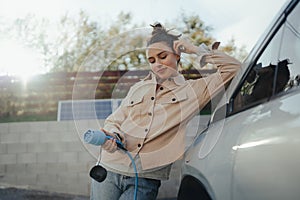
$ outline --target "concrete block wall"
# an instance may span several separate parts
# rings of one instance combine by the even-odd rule
[[[90,155],[83,145],[80,139],[73,121],[57,122],[54,121],[50,122],[36,122],[6,123],[0,124],[0,184],[6,186],[27,187],[25,188],[74,194],[81,194],[88,195],[90,182],[88,174],[91,166],[96,162],[94,157]]]
[[[56,122],[56,121],[42,122],[0,123],[0,186],[9,186],[40,190],[53,192],[84,195],[88,196],[90,191],[90,185],[89,170],[93,167],[96,162],[99,148],[82,143],[82,134],[88,129],[95,129],[102,125],[103,121],[97,121],[93,120],[85,121],[66,121]],[[180,160],[173,167],[170,180],[163,182],[160,190],[159,197],[162,198],[172,197],[177,194],[177,190],[179,186]],[[198,116],[192,120],[188,127],[189,131],[187,136],[189,141],[193,138],[194,134],[204,127],[207,122],[208,117]]]

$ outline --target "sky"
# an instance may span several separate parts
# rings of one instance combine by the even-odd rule
[[[0,0],[0,20],[11,20],[23,17],[29,13],[52,20],[58,20],[63,14],[76,15],[81,10],[85,11],[91,18],[98,21],[101,25],[110,24],[121,11],[131,13],[133,17],[133,21],[139,23],[144,22],[148,24],[158,21],[163,22],[173,22],[181,13],[192,14],[197,14],[204,21],[207,26],[213,27],[212,36],[218,40],[225,43],[234,37],[237,46],[245,45],[249,52],[253,46],[270,22],[286,1],[287,0],[253,0],[249,1],[243,0],[144,0],[47,0],[28,0],[24,1],[20,0]],[[37,54],[32,50],[26,49],[15,41],[0,38],[0,55],[3,59],[0,63],[0,74],[20,75],[25,78],[33,74],[42,73],[41,66],[41,60]],[[21,66],[32,66],[25,69]]]

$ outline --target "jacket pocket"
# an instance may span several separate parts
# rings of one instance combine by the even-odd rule
[[[181,92],[171,93],[173,94],[168,94],[160,98],[160,100],[156,103],[163,104],[169,104],[178,103],[184,101],[188,99],[188,97],[186,93],[186,91],[179,91]]]
[[[144,96],[133,96],[128,99],[127,106],[129,113],[129,119],[126,120],[132,120],[132,124],[139,124],[141,119],[142,119],[142,113],[144,105],[143,100],[144,102]]]
[[[127,103],[127,106],[132,107],[142,103],[144,98],[144,96],[134,96],[130,97]]]

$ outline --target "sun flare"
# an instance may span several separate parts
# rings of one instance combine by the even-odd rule
[[[37,53],[38,52],[35,52],[31,49],[23,46],[19,43],[13,40],[7,40],[0,40],[0,55],[2,59],[1,58],[0,67],[0,75],[8,75],[20,77],[24,82],[27,82],[30,77],[37,74],[43,73],[42,66],[42,60]]]

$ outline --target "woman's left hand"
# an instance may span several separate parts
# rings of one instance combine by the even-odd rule
[[[186,39],[182,39],[174,41],[174,45],[173,47],[176,52],[176,53],[180,55],[182,53],[192,54],[196,54],[198,50],[198,47],[194,45],[189,41]]]

